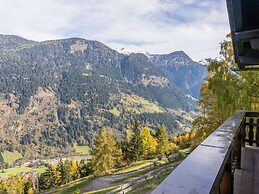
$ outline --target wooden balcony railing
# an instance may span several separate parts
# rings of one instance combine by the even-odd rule
[[[152,193],[155,194],[169,193],[178,194],[206,194],[210,193],[214,194],[231,194],[234,190],[234,173],[235,169],[240,169],[241,165],[241,148],[248,144],[251,146],[259,146],[259,112],[237,111],[207,138],[168,176]]]

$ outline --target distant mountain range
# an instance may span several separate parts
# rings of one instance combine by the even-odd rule
[[[199,98],[200,86],[200,85],[204,80],[205,77],[207,73],[207,71],[206,67],[199,63],[192,60],[187,54],[182,51],[177,51],[169,54],[159,55],[150,55],[149,57],[149,61],[159,67],[160,67],[163,72],[167,74],[175,85],[179,88],[186,91],[187,93],[196,98]]]
[[[74,144],[90,144],[94,132],[103,126],[115,129],[118,138],[122,138],[132,122],[137,119],[143,123],[152,127],[157,124],[165,123],[170,131],[183,130],[189,127],[191,122],[186,114],[196,108],[196,103],[190,96],[198,98],[199,86],[206,74],[206,67],[190,59],[182,50],[165,55],[145,55],[140,53],[122,54],[106,46],[100,42],[76,38],[38,42],[11,35],[0,35],[0,150],[19,150],[26,158],[36,154],[47,155],[71,151]]]

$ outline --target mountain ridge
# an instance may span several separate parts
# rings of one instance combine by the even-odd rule
[[[206,67],[200,63],[193,61],[187,54],[182,51],[177,51],[167,54],[160,54],[150,55],[149,60],[152,63],[160,67],[162,71],[170,77],[177,87],[187,91],[187,93],[194,97],[198,99],[199,97],[200,85],[204,80],[205,76],[206,78],[207,71]]]
[[[74,144],[85,144],[90,145],[93,134],[102,127],[114,128],[119,139],[124,137],[125,131],[135,119],[154,128],[158,124],[165,123],[169,131],[173,132],[190,128],[190,121],[185,118],[184,112],[192,111],[196,106],[194,101],[188,97],[188,93],[177,87],[170,76],[159,66],[151,62],[147,56],[140,53],[122,54],[97,41],[74,38],[37,42],[24,40],[13,36],[8,36],[6,40],[0,39],[0,45],[4,45],[5,49],[0,49],[0,131],[4,136],[0,137],[0,150],[20,150],[24,156],[29,157],[36,154],[45,155],[71,151]],[[177,110],[183,113],[177,114],[171,110]]]

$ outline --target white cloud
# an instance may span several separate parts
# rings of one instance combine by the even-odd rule
[[[7,34],[16,34],[30,39],[41,40],[71,37],[80,37],[98,40],[113,48],[120,47],[125,47],[138,51],[146,51],[152,53],[168,53],[177,50],[184,50],[193,58],[197,60],[208,57],[217,57],[219,49],[219,42],[223,40],[226,34],[229,30],[225,2],[224,0],[22,0],[0,0],[0,33]]]

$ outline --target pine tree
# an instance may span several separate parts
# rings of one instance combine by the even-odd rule
[[[170,149],[169,137],[168,132],[165,126],[161,126],[158,128],[157,137],[157,144],[158,142],[157,149],[157,154],[160,159],[168,154]]]
[[[116,162],[115,166],[118,167],[122,166],[124,162],[123,160],[123,156],[122,149],[121,150],[119,143],[118,145],[118,141],[116,144],[116,148],[114,153],[115,159],[116,157]]]
[[[133,133],[134,133],[129,143],[127,153],[127,160],[129,163],[134,162],[140,159],[142,153],[141,152],[141,136],[140,138],[141,133],[140,124],[137,120],[133,125]]]
[[[51,182],[52,182],[50,178],[50,175],[47,171],[47,170],[41,174],[39,178],[39,189],[42,190],[47,190],[53,187],[51,187]]]
[[[88,174],[92,173],[92,171],[89,166],[85,161],[86,160],[81,160],[79,164],[78,171],[79,169],[80,177],[84,177],[90,175]]]
[[[39,180],[39,185],[41,190],[47,190],[52,188],[57,187],[60,185],[60,174],[53,165],[49,165],[46,171],[41,174]]]
[[[70,167],[70,162],[68,161],[64,161],[66,162],[59,162],[57,166],[57,170],[59,171],[61,178],[61,184],[66,184],[72,181],[72,179]]]
[[[49,166],[52,175],[53,177],[53,183],[52,187],[57,187],[61,185],[61,174],[57,169],[55,165],[50,165],[50,168]]]
[[[97,175],[102,175],[108,173],[113,169],[116,164],[116,152],[117,154],[116,142],[114,138],[114,134],[110,131],[106,131],[108,130],[106,128],[102,128],[95,137],[94,140],[93,145],[92,156],[93,154],[92,162],[94,173]]]

